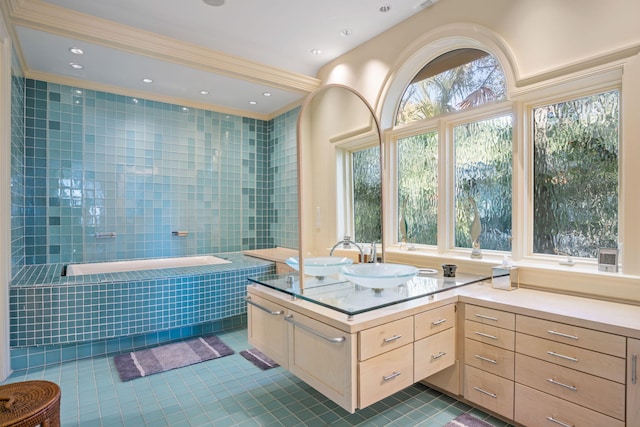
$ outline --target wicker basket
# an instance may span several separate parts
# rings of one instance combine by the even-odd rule
[[[44,427],[60,427],[60,403],[61,391],[57,384],[47,381],[25,381],[0,386],[0,427],[34,427],[40,425]]]

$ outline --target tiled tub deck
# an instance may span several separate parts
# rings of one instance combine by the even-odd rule
[[[231,263],[191,267],[146,270],[78,276],[62,276],[64,264],[26,266],[12,281],[10,288],[10,337],[12,370],[18,370],[100,355],[130,351],[159,343],[238,327],[246,325],[246,304],[244,300],[248,277],[274,272],[274,263],[235,253],[215,254]]]

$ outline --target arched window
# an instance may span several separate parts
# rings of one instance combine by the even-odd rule
[[[506,93],[505,77],[501,66],[494,56],[482,50],[470,48],[461,48],[442,54],[431,61],[416,74],[402,95],[396,118],[396,124],[403,124],[434,117],[488,103],[505,99]]]

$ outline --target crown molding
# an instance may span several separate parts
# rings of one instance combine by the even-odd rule
[[[310,93],[320,85],[320,80],[300,74],[290,72],[274,67],[247,60],[192,44],[183,42],[151,32],[137,29],[47,3],[40,0],[1,0],[6,3],[4,7],[12,24],[92,43],[185,66],[302,94]]]

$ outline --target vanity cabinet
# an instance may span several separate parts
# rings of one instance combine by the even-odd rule
[[[517,383],[515,421],[527,425],[547,425],[550,421],[561,425],[612,426],[625,426],[626,337],[581,327],[522,315],[518,315],[516,321],[516,371],[515,379]]]
[[[248,342],[285,368],[288,368],[288,328],[284,318],[287,310],[282,306],[256,295],[250,295],[247,299]]]
[[[456,304],[450,304],[417,314],[414,317],[415,328],[414,359],[414,383],[422,380],[455,365],[456,359]]]
[[[514,391],[514,384],[515,314],[475,305],[467,304],[465,308],[464,343],[464,380],[463,392],[466,399],[509,419],[513,419]]]
[[[640,426],[640,378],[638,378],[639,372],[638,358],[640,355],[640,340],[629,338],[627,341],[627,422],[628,426]]]
[[[289,326],[288,344],[289,350],[288,357],[289,363],[288,367],[289,371],[344,408],[353,411],[357,406],[357,367],[355,363],[356,357],[356,336],[345,332],[309,317],[290,310],[284,319]]]

